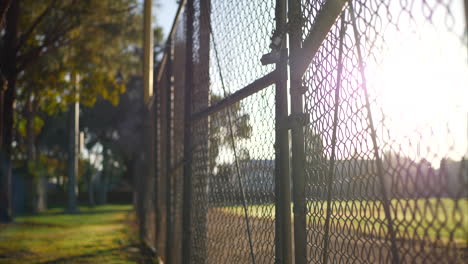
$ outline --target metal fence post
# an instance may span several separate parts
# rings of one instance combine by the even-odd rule
[[[160,158],[159,147],[160,149],[159,134],[159,120],[159,99],[157,75],[157,69],[154,73],[153,80],[157,80],[153,84],[153,101],[152,110],[153,114],[151,122],[153,123],[152,138],[153,150],[153,157],[152,161],[154,162],[153,166],[154,174],[154,181],[153,185],[154,189],[154,213],[155,211],[154,226],[155,226],[154,231],[155,242],[154,246],[157,253],[158,253],[158,240],[159,232],[158,228],[160,225],[160,212],[159,199],[160,185],[159,181],[161,176],[160,171],[160,166],[159,162]]]
[[[192,108],[199,110],[208,107],[210,102],[210,86],[211,82],[209,64],[210,66],[210,46],[211,0],[199,0],[198,3],[199,12],[198,13],[199,29],[196,38],[198,38],[199,44],[198,56],[199,58],[196,73],[197,78],[196,85],[196,105]],[[197,252],[193,252],[193,260],[197,263],[206,263],[208,255],[207,234],[208,236],[208,203],[207,182],[209,175],[198,175],[197,183],[198,201],[202,202],[197,206],[198,212],[194,212],[194,217],[198,217],[197,222],[197,231],[198,235],[197,244],[194,248]],[[204,120],[197,122],[198,129],[196,145],[200,152],[209,153],[210,145],[209,135],[210,127],[209,117]],[[205,162],[206,171],[209,174],[209,155],[205,155],[208,159],[200,162]]]
[[[289,31],[289,44],[291,61],[290,66],[291,83],[290,87],[291,103],[291,114],[289,118],[292,140],[292,164],[293,196],[294,230],[295,264],[305,264],[307,259],[306,252],[307,241],[306,236],[306,223],[305,168],[304,134],[303,127],[304,122],[303,113],[303,92],[301,80],[302,73],[296,71],[296,63],[295,58],[299,58],[299,52],[301,51],[302,17],[300,2],[297,0],[288,0],[289,12],[288,11]]]
[[[395,1],[396,6],[379,2],[374,5],[346,0],[309,1],[279,0],[250,5],[224,1],[213,3],[213,14],[210,0],[182,0],[173,28],[164,57],[164,68],[159,73],[156,117],[158,186],[157,226],[159,252],[166,263],[249,262],[304,263],[311,262],[435,262],[446,261],[463,263],[463,248],[458,244],[463,233],[464,195],[461,190],[466,168],[464,161],[447,161],[440,150],[427,150],[434,160],[419,159],[419,143],[426,135],[421,135],[416,149],[402,149],[398,138],[393,138],[393,123],[387,123],[385,111],[375,113],[374,107],[380,107],[380,93],[372,94],[379,82],[366,83],[366,76],[374,73],[374,66],[385,68],[380,49],[391,43],[382,29],[389,25],[405,37],[405,22],[391,15],[401,9],[412,15],[416,8]],[[250,156],[239,162],[230,114],[231,108],[239,112],[236,130],[243,132],[244,113],[252,135],[238,140]],[[265,43],[273,26],[271,12],[275,7],[275,16],[272,50],[261,62],[269,68],[254,67],[258,50],[266,51]],[[440,21],[434,20],[425,12],[435,10],[422,0],[422,14],[427,17],[409,16],[410,21],[437,25]],[[274,150],[274,180],[275,209],[271,208],[271,155]],[[144,181],[150,174],[139,179],[140,200],[150,193]],[[275,150],[271,149],[272,134],[259,135],[266,131],[265,126],[275,126]],[[272,90],[257,93],[275,84],[275,113],[272,119]],[[224,146],[229,133],[232,153],[221,153],[219,148]],[[447,21],[452,20],[451,4],[436,3],[447,9]],[[291,197],[294,205],[294,222],[291,226]],[[175,25],[183,20],[186,32]],[[417,150],[417,160],[406,155]],[[440,168],[431,165],[440,156]],[[445,26],[450,32],[455,28],[447,22]],[[289,129],[292,137],[292,150],[289,144]],[[183,164],[183,177],[178,169]],[[246,230],[248,240],[241,237]],[[465,20],[468,14],[465,0]],[[415,32],[417,36],[427,33]]]
[[[277,0],[275,10],[276,32],[281,38],[281,42],[280,51],[282,54],[280,61],[276,64],[276,69],[278,73],[275,85],[276,90],[275,95],[275,167],[275,195],[276,199],[275,214],[275,263],[292,263],[292,249],[291,226],[291,197],[290,184],[289,161],[289,153],[288,130],[285,123],[288,115],[287,84],[288,79],[287,72],[287,60],[286,39],[285,34],[282,34],[286,28],[286,18],[287,14],[286,9],[287,0]]]
[[[166,148],[165,150],[166,154],[165,164],[166,170],[165,170],[166,184],[166,221],[167,226],[166,255],[166,263],[171,263],[171,254],[173,242],[173,233],[172,196],[173,192],[172,187],[173,187],[171,174],[172,174],[171,168],[172,160],[172,139],[173,141],[172,135],[173,113],[172,114],[173,106],[173,66],[173,40],[169,39],[167,46],[168,54],[167,63],[166,68],[167,66],[166,76],[168,85],[169,86],[165,87],[166,91],[166,95],[164,99],[166,100],[166,127],[163,129],[166,129],[166,136],[165,140]]]
[[[193,0],[188,0],[186,7],[186,54],[185,61],[186,65],[185,70],[184,119],[184,154],[183,158],[184,162],[183,171],[183,213],[182,228],[183,232],[182,237],[182,263],[186,264],[191,262],[191,247],[192,235],[191,230],[192,186],[192,139],[191,126],[192,104],[193,71],[193,25],[194,5]]]

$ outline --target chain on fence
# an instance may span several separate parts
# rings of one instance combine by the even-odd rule
[[[163,55],[155,72],[155,95],[150,104],[148,157],[145,161],[150,168],[138,183],[146,190],[138,195],[147,213],[139,215],[148,243],[166,263],[466,263],[468,259],[468,152],[468,73],[467,5],[461,0],[264,0],[258,1],[188,0],[181,3]]]

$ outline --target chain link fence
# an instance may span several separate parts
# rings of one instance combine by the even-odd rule
[[[434,0],[260,0],[256,1],[188,0],[181,2],[164,53],[155,72],[154,96],[148,106],[148,147],[145,159],[146,170],[139,178],[137,199],[144,209],[139,216],[142,237],[166,263],[466,263],[468,259],[468,152],[468,69],[467,10],[466,1]]]

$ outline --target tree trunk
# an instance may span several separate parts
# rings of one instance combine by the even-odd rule
[[[15,88],[17,75],[16,64],[16,48],[17,36],[18,14],[19,8],[18,1],[13,1],[7,13],[6,26],[4,38],[4,53],[2,56],[1,68],[7,80],[7,90],[3,93],[2,118],[2,134],[0,154],[0,221],[11,221],[12,217],[12,172],[11,161],[12,147],[13,109],[13,105],[15,98]]]
[[[36,189],[37,195],[38,193],[37,210],[39,212],[43,212],[47,210],[47,204],[48,182],[48,178],[49,179],[47,174],[40,174],[38,185]],[[39,164],[40,160],[40,155],[37,138],[36,137],[34,144],[34,157],[36,164]],[[32,108],[37,110],[37,107]]]
[[[46,177],[40,177],[35,180],[35,201],[34,208],[35,212],[44,212],[47,208],[47,184],[48,182]]]
[[[102,171],[99,176],[97,182],[98,182],[98,186],[96,194],[97,198],[97,204],[102,205],[107,203],[107,176],[105,171]]]
[[[12,1],[10,0],[3,0],[1,1],[0,2],[0,31],[2,30],[4,26],[4,22],[9,8]]]
[[[47,208],[46,202],[47,186],[47,179],[42,170],[40,170],[40,158],[36,144],[34,127],[35,109],[37,107],[34,107],[31,94],[26,95],[26,144],[27,164],[29,170],[36,170],[34,171],[29,171],[30,176],[33,180],[33,197],[32,201],[33,205],[33,211],[37,213],[45,211]]]
[[[88,176],[88,202],[90,207],[94,207],[95,205],[94,190],[95,180],[95,176],[91,173],[89,173]]]
[[[126,172],[125,177],[127,181],[131,184],[132,188],[132,202],[135,209],[137,205],[137,194],[138,196],[137,189],[137,183],[136,179],[134,175],[134,168],[135,158],[132,156],[130,159],[126,158],[124,162],[125,162]]]
[[[40,183],[40,179],[39,177],[41,173],[37,168],[38,162],[35,161],[34,156],[34,137],[32,109],[31,95],[29,92],[26,97],[26,107],[25,111],[26,125],[26,163],[28,170],[28,176],[32,179],[33,187],[33,193],[32,197],[33,211],[38,214],[39,210],[39,206],[38,205],[39,197],[38,191]]]
[[[99,178],[98,183],[99,181],[99,186],[97,195],[98,199],[98,204],[106,204],[107,202],[108,181],[109,175],[108,164],[109,160],[108,149],[103,143],[103,154],[102,171]]]

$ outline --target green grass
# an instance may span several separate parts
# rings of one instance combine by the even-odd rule
[[[14,223],[8,224],[0,224],[0,263],[120,263],[136,263],[137,256],[128,249],[137,241],[128,223],[130,219],[132,207],[128,205],[109,205],[92,208],[81,207],[79,214],[65,214],[62,209],[52,209],[43,214],[17,217]]]
[[[468,234],[468,199],[463,199],[456,201],[446,198],[440,199],[415,199],[411,200],[399,199],[395,199],[391,201],[391,215],[396,229],[397,237],[404,238],[410,238],[425,239],[445,241],[452,240],[457,244],[462,246],[466,246]],[[378,201],[334,201],[331,203],[332,209],[332,220],[335,226],[347,227],[347,230],[351,226],[360,233],[376,235],[382,237],[387,233],[387,224],[383,204]],[[325,222],[327,207],[326,201],[316,201],[307,203],[307,221],[310,226],[316,224],[323,225]],[[249,216],[263,218],[273,218],[275,214],[274,204],[265,204],[263,205],[252,205],[248,206]],[[245,215],[241,206],[221,207],[220,209],[224,212],[235,214],[241,216]]]

